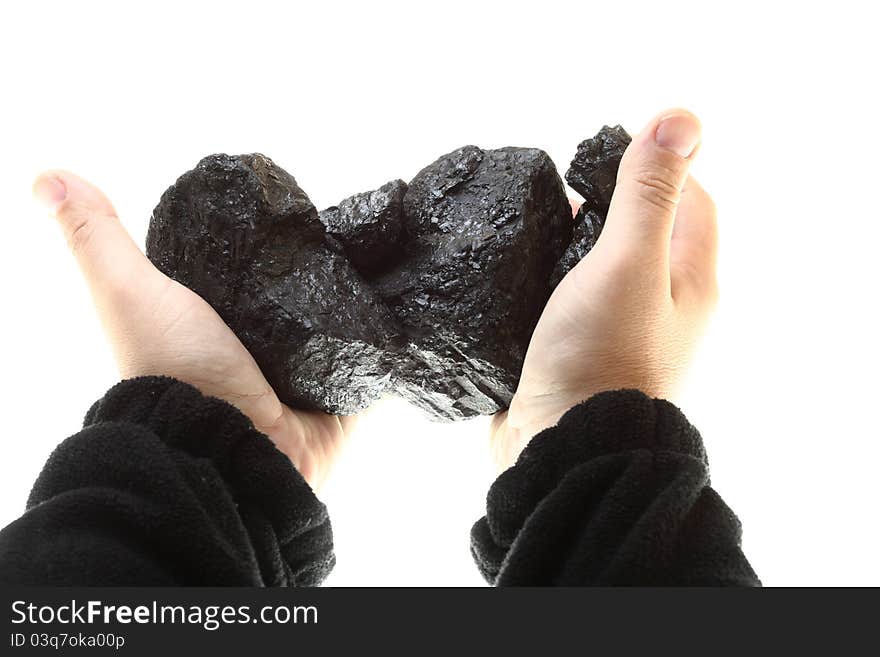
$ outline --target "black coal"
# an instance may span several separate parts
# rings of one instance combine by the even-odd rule
[[[373,191],[357,194],[319,213],[292,176],[261,154],[207,156],[165,192],[151,217],[146,253],[159,269],[198,293],[211,304],[249,350],[282,401],[292,406],[345,415],[359,412],[388,390],[397,393],[439,419],[454,420],[498,411],[508,406],[517,384],[531,333],[555,285],[592,247],[602,230],[621,156],[630,138],[621,127],[604,127],[596,136],[581,143],[566,179],[586,200],[573,221],[562,181],[548,155],[539,149],[509,148],[486,150],[469,145],[439,158],[407,183],[397,179]]]

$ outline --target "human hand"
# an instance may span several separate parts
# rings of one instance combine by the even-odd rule
[[[653,397],[672,398],[717,299],[716,264],[717,239],[716,210],[711,198],[688,172],[700,142],[700,122],[685,110],[672,110],[655,117],[631,143],[623,156],[606,224],[594,249],[563,278],[548,302],[531,338],[519,385],[508,411],[493,419],[491,445],[494,461],[501,470],[511,466],[532,436],[555,423],[568,409],[601,391],[628,388],[638,389]]]
[[[324,480],[354,422],[354,417],[337,417],[314,411],[297,411],[281,403],[247,350],[207,302],[154,267],[126,232],[107,197],[92,185],[67,171],[49,171],[36,178],[33,193],[49,207],[59,223],[83,273],[114,355],[122,378],[150,375],[165,375],[193,385],[203,393],[228,401],[240,410],[288,456],[309,484],[317,489]]]

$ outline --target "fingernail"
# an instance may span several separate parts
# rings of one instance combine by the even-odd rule
[[[663,119],[658,126],[655,133],[655,141],[660,147],[673,152],[684,158],[690,157],[695,150],[700,140],[700,126],[697,120],[692,115],[675,115]]]
[[[53,209],[66,199],[67,193],[67,189],[61,180],[53,176],[42,176],[34,183],[33,190],[33,194],[40,202]]]

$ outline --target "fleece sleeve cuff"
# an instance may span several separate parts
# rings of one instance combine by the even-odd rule
[[[289,459],[238,410],[222,400],[205,396],[192,386],[170,378],[150,376],[127,380],[116,385],[86,413],[83,430],[65,441],[55,450],[32,489],[27,508],[87,490],[106,490],[110,496],[132,495],[144,509],[164,509],[159,518],[135,511],[139,530],[146,526],[155,526],[153,534],[167,543],[183,540],[189,530],[203,545],[192,557],[202,562],[186,571],[204,577],[207,584],[240,567],[229,565],[209,576],[203,565],[219,554],[218,560],[234,562],[233,556],[222,557],[223,543],[241,544],[240,554],[251,554],[263,585],[315,585],[324,579],[335,563],[331,528],[327,511]]]
[[[652,399],[635,389],[603,392],[569,410],[554,427],[546,429],[531,440],[514,465],[498,477],[487,495],[487,513],[471,529],[471,550],[479,569],[488,582],[499,585],[754,584],[758,581],[740,550],[741,527],[737,518],[709,486],[708,463],[700,435],[675,406],[663,400]]]

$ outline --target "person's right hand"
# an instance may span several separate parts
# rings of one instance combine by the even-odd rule
[[[139,249],[119,221],[112,205],[103,193],[79,177],[64,171],[52,171],[42,174],[34,184],[35,195],[46,204],[59,223],[83,273],[123,379],[147,375],[165,375],[193,385],[203,393],[227,401],[239,409],[288,456],[313,489],[323,482],[353,425],[353,417],[338,417],[315,411],[296,410],[282,404],[246,348],[208,303],[195,293],[157,270]]]
[[[599,392],[634,387],[653,397],[672,398],[718,296],[715,267],[717,242],[716,209],[710,197],[688,172],[700,142],[700,125],[695,116],[683,110],[672,110],[655,117],[627,148],[621,163],[607,220],[596,246],[559,284],[546,306],[531,339],[519,385],[509,410],[495,417],[490,444],[497,467],[502,470],[512,465],[532,436],[555,423],[570,408]]]

